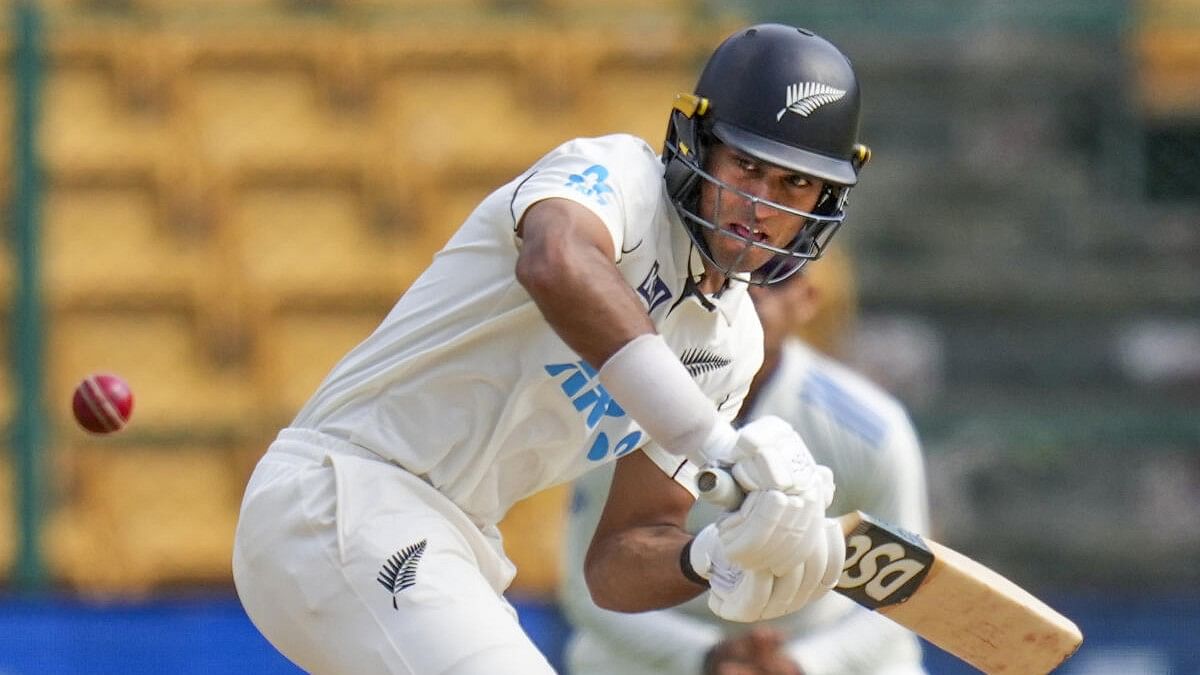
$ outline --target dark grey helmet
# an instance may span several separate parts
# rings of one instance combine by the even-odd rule
[[[751,283],[772,283],[795,273],[807,260],[817,258],[843,220],[848,189],[857,183],[858,173],[871,154],[857,139],[861,98],[857,78],[847,57],[835,45],[807,30],[779,24],[759,24],[732,34],[715,50],[706,65],[692,94],[680,94],[671,114],[663,156],[668,191],[698,248],[714,263],[703,236],[704,227],[729,235],[697,215],[696,204],[700,180],[709,180],[728,190],[737,190],[714,179],[705,170],[706,150],[716,140],[765,162],[821,179],[827,187],[810,214],[771,203],[774,207],[806,217],[808,224],[785,251],[746,239],[747,244],[773,250],[777,256],[750,277]],[[753,202],[770,203],[746,194]]]

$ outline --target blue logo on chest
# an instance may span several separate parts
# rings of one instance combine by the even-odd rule
[[[556,377],[567,374],[560,384],[562,390],[577,411],[586,415],[585,422],[588,429],[594,429],[605,417],[620,418],[625,417],[626,413],[599,382],[595,381],[598,372],[583,360],[571,363],[549,364],[544,367],[549,376]],[[636,430],[627,434],[610,447],[610,439],[606,432],[600,431],[586,455],[590,461],[602,461],[611,453],[614,457],[619,457],[633,450],[641,439],[641,432]]]

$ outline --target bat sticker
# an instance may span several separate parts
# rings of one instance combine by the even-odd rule
[[[924,580],[934,560],[933,553],[918,535],[896,528],[886,528],[864,516],[863,521],[846,536],[847,558],[837,588],[842,594],[871,609],[903,602],[913,595]]]

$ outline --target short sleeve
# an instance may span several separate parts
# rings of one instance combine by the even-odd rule
[[[625,241],[641,239],[642,230],[650,226],[657,198],[662,188],[661,165],[650,148],[639,138],[623,135],[576,139],[559,146],[536,163],[514,190],[511,207],[515,222],[519,223],[529,207],[540,201],[551,198],[568,199],[589,209],[602,221],[613,237],[614,249],[619,254]]]

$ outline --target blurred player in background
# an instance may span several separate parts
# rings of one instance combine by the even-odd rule
[[[677,99],[661,158],[642,140],[626,135],[570,140],[483,201],[371,336],[342,359],[259,463],[244,493],[232,567],[240,599],[257,628],[293,662],[316,673],[545,673],[552,669],[521,628],[503,593],[514,575],[495,526],[515,501],[615,461],[610,498],[592,539],[585,570],[593,599],[610,610],[639,612],[677,605],[707,590],[710,609],[731,620],[753,621],[785,614],[822,595],[835,583],[846,553],[839,526],[824,516],[833,494],[832,473],[814,462],[797,433],[776,417],[735,430],[731,424],[762,361],[762,330],[746,288],[782,281],[820,253],[844,218],[845,198],[868,154],[857,142],[859,92],[852,66],[836,47],[810,32],[780,25],[760,25],[733,34],[715,50],[692,94]],[[699,463],[724,457],[748,494],[736,513],[694,536],[685,529]]]
[[[606,611],[593,604],[578,572],[593,529],[607,496],[610,472],[604,467],[577,480],[566,536],[561,602],[575,629],[566,653],[572,675],[729,674],[790,675],[923,674],[918,638],[905,629],[839,595],[827,595],[797,613],[751,628],[721,620],[695,600],[675,608],[633,615]],[[798,429],[816,460],[833,470],[837,491],[829,512],[835,514],[860,509],[916,532],[927,533],[928,512],[923,460],[916,433],[900,403],[870,382],[796,337],[797,332],[829,338],[828,324],[843,323],[845,312],[828,311],[826,301],[845,292],[828,282],[839,274],[840,256],[832,256],[779,284],[750,290],[763,325],[765,346],[763,369],[755,378],[737,423],[765,414],[778,415]],[[688,521],[694,532],[721,515],[715,507],[698,501]]]

